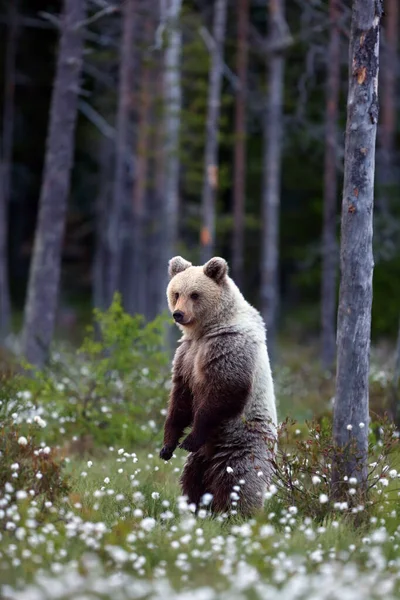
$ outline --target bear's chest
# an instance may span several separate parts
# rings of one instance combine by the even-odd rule
[[[202,376],[202,362],[203,348],[201,344],[196,341],[192,341],[187,343],[183,353],[182,354],[182,376],[193,392],[197,384],[201,382]]]

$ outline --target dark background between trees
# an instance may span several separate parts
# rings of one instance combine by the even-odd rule
[[[82,4],[78,27],[84,41],[75,133],[69,129],[73,161],[70,183],[62,186],[67,208],[56,324],[65,335],[87,319],[92,306],[107,307],[115,289],[120,289],[127,311],[144,313],[150,319],[166,308],[165,295],[167,260],[177,252],[197,263],[214,254],[226,257],[247,298],[263,311],[268,327],[272,350],[276,332],[303,340],[321,338],[321,357],[327,367],[334,361],[339,258],[339,233],[342,184],[351,7],[349,1],[295,0],[286,3],[257,0],[183,0],[128,0],[124,2],[68,0],[65,4]],[[2,195],[0,222],[0,320],[3,334],[22,329],[30,264],[33,254],[39,199],[43,193],[45,155],[60,36],[65,35],[66,21],[61,19],[62,3],[43,0],[14,0],[0,5],[0,51]],[[380,100],[376,163],[372,337],[396,337],[400,311],[400,224],[398,146],[398,0],[386,0],[381,41]],[[51,200],[61,206],[64,200],[58,194]],[[44,228],[56,225],[50,214]],[[10,283],[11,313],[6,284]]]

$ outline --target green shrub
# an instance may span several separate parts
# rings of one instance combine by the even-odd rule
[[[295,507],[296,512],[322,523],[327,517],[343,515],[348,516],[357,523],[364,522],[376,505],[387,500],[387,494],[382,494],[382,489],[388,487],[386,491],[390,492],[390,479],[397,480],[400,475],[390,465],[398,447],[398,437],[394,425],[384,418],[371,424],[369,432],[368,463],[365,486],[363,482],[363,464],[360,456],[355,447],[349,431],[349,442],[344,448],[338,448],[334,443],[332,431],[332,418],[325,416],[318,421],[307,422],[301,428],[293,421],[286,419],[278,429],[278,447],[271,490],[269,494],[272,499],[287,508]],[[352,476],[346,476],[349,462],[354,466]],[[334,475],[334,464],[337,470]]]
[[[165,345],[166,318],[162,315],[147,324],[141,315],[132,316],[124,312],[119,295],[116,295],[111,307],[106,311],[95,310],[94,315],[94,325],[88,328],[86,336],[80,348],[75,353],[67,350],[53,352],[49,365],[42,372],[36,371],[33,379],[25,381],[26,387],[32,392],[33,402],[38,401],[45,409],[48,418],[47,441],[59,440],[60,434],[65,437],[90,435],[97,444],[105,445],[116,444],[136,444],[147,443],[155,437],[161,429],[167,394],[167,383],[169,379],[169,358]]]

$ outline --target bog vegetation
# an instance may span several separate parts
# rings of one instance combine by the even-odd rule
[[[345,499],[337,502],[331,494],[331,466],[335,449],[332,444],[331,425],[332,379],[312,361],[300,360],[292,344],[285,352],[286,368],[278,369],[276,382],[281,422],[275,475],[261,513],[244,522],[235,513],[235,501],[240,490],[232,472],[232,509],[228,515],[211,515],[207,496],[197,513],[180,494],[178,480],[186,453],[178,450],[168,464],[159,459],[169,382],[169,356],[163,346],[165,317],[146,323],[125,313],[117,296],[109,310],[97,313],[78,352],[64,345],[54,349],[49,366],[40,372],[14,366],[12,375],[4,375],[1,382],[0,428],[0,557],[2,597],[23,600],[95,598],[200,598],[251,598],[320,599],[397,597],[400,592],[400,562],[399,553],[400,518],[398,514],[400,466],[397,432],[382,414],[390,398],[391,375],[390,360],[381,347],[374,351],[370,382],[374,406],[379,408],[369,427],[368,494],[360,490],[357,478],[344,479]],[[289,411],[297,420],[282,419]]]

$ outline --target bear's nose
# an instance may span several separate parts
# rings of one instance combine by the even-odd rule
[[[173,316],[174,320],[178,323],[180,323],[183,321],[184,317],[184,313],[181,311],[175,311],[173,314]]]

